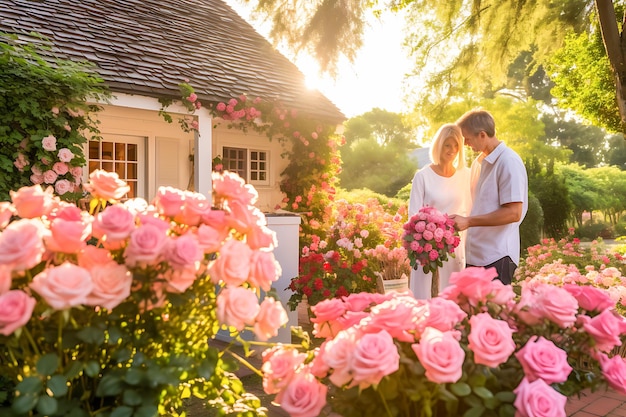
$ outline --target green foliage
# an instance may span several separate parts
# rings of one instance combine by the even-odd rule
[[[82,174],[81,167],[85,165],[83,146],[89,137],[98,138],[97,122],[90,116],[99,110],[99,106],[87,104],[91,100],[108,98],[107,91],[92,65],[85,63],[74,63],[70,61],[43,59],[52,55],[44,46],[20,45],[14,43],[14,38],[0,34],[0,141],[3,145],[0,149],[0,201],[9,200],[9,190],[16,190],[22,186],[43,182],[45,172],[48,185],[53,185],[64,200],[76,200],[82,196],[80,182]],[[62,149],[68,150],[74,155],[64,168],[58,166],[53,169],[55,163],[60,162],[58,152]],[[53,136],[57,141],[53,150],[45,150],[42,141],[47,136]]]
[[[593,221],[588,221],[576,228],[574,235],[578,238],[585,240],[594,240],[598,238],[607,239],[613,238],[615,234],[612,226],[603,222]]]
[[[520,226],[520,235],[522,252],[521,254],[522,258],[525,254],[527,247],[534,245],[540,242],[542,233],[544,220],[543,217],[543,211],[540,202],[531,191],[528,195],[528,209],[525,217]]]

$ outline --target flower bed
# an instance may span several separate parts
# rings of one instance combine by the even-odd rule
[[[265,415],[256,397],[245,394],[238,378],[232,373],[237,367],[225,352],[208,344],[220,328],[229,329],[234,337],[247,328],[260,340],[268,340],[287,320],[285,310],[271,295],[271,286],[281,273],[272,251],[276,243],[274,233],[266,227],[263,214],[253,206],[257,192],[232,173],[213,174],[213,202],[199,194],[162,186],[151,205],[140,199],[119,202],[129,187],[114,174],[94,170],[86,187],[93,196],[89,213],[53,197],[52,192],[33,185],[11,193],[12,203],[0,203],[0,376],[0,415],[91,416],[95,415],[130,416],[178,415],[184,411],[182,400],[193,395],[226,412]],[[260,290],[268,291],[260,303]]]
[[[587,388],[595,389],[607,385],[626,395],[626,358],[610,355],[611,350],[626,342],[626,319],[615,312],[614,303],[606,293],[586,286],[561,287],[546,283],[522,286],[516,289],[493,280],[496,271],[479,268],[469,268],[451,276],[450,286],[439,296],[427,301],[400,294],[353,294],[343,298],[323,301],[313,307],[314,335],[323,342],[318,348],[298,349],[292,346],[278,346],[264,353],[264,387],[266,392],[276,394],[275,400],[292,416],[317,416],[328,403],[334,413],[344,416],[546,416],[565,416],[565,400]]]

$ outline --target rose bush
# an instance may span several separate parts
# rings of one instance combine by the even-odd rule
[[[599,303],[589,306],[590,295],[546,283],[506,286],[496,279],[495,269],[468,268],[451,276],[450,285],[439,296],[429,300],[419,300],[402,293],[379,294],[361,293],[323,301],[312,307],[313,334],[322,341],[319,347],[298,350],[292,346],[279,346],[265,352],[263,368],[265,392],[276,394],[275,402],[288,405],[284,408],[291,416],[306,417],[319,415],[326,406],[341,416],[548,416],[552,417],[565,416],[566,399],[586,388],[596,389],[607,385],[626,395],[626,358],[611,354],[612,349],[626,343],[626,319],[615,312],[615,304],[606,292],[593,295]]]
[[[127,185],[114,174],[95,170],[86,187],[93,195],[92,213],[54,197],[51,189],[44,190],[38,185],[11,192],[12,201],[0,205],[0,412],[4,416],[42,415],[53,416],[129,416],[182,415],[184,399],[194,395],[224,414],[257,416],[265,413],[257,398],[244,392],[240,380],[232,373],[237,368],[233,358],[210,343],[220,328],[229,329],[234,339],[245,329],[255,333],[258,344],[274,336],[287,319],[283,306],[272,297],[272,284],[281,273],[272,251],[276,243],[274,233],[266,227],[264,215],[254,206],[257,191],[229,172],[213,175],[213,201],[200,194],[166,187],[160,188],[151,204],[139,199],[120,202]],[[261,290],[266,291],[261,302]]]

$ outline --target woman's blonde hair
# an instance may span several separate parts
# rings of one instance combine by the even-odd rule
[[[431,161],[435,164],[440,164],[440,158],[445,140],[449,138],[453,138],[457,142],[459,151],[453,164],[457,169],[465,167],[466,165],[464,149],[464,140],[460,127],[453,123],[446,123],[439,128],[432,140],[429,153]]]

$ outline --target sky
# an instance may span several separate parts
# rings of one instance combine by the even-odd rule
[[[319,75],[314,59],[309,56],[301,56],[294,62],[306,77],[307,85],[320,91],[336,105],[348,118],[360,115],[376,107],[398,113],[404,112],[402,85],[404,74],[410,70],[410,63],[402,47],[403,33],[402,35],[403,20],[398,16],[388,12],[382,15],[382,21],[372,19],[368,28],[366,28],[363,47],[358,51],[355,63],[350,63],[345,59],[340,62],[338,75],[335,80]],[[239,0],[225,0],[228,4],[257,29],[263,35],[265,30],[250,19],[248,7],[240,4]],[[281,51],[286,56],[291,59],[287,52]]]

